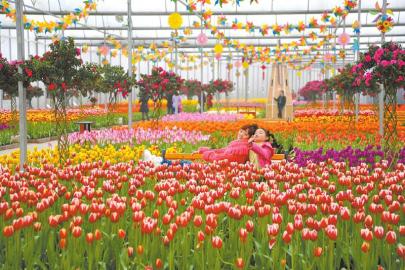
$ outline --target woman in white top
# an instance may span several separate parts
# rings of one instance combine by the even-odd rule
[[[181,98],[178,92],[176,91],[174,95],[173,96],[172,103],[173,101],[172,105],[173,104],[174,113],[177,114],[179,113],[179,108],[181,104]]]

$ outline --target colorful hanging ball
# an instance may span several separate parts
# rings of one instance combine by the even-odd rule
[[[215,56],[216,60],[220,60],[221,58],[221,54],[215,54]]]
[[[196,40],[198,45],[203,45],[207,44],[208,41],[208,37],[204,34],[206,33],[201,33],[198,35]]]
[[[235,63],[235,67],[238,68],[240,68],[242,65],[241,61],[236,61]]]
[[[168,18],[168,23],[171,29],[177,29],[181,28],[182,24],[183,24],[183,20],[182,16],[178,13],[175,12],[175,13],[170,14]]]
[[[243,68],[245,69],[249,68],[249,62],[245,61],[242,63]]]

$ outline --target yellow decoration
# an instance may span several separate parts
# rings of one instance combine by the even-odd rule
[[[218,44],[220,43],[216,44],[214,48],[214,52],[217,54],[221,54],[223,52],[223,48],[222,44]]]
[[[242,67],[245,69],[248,69],[249,67],[249,63],[245,61],[242,63]]]
[[[178,13],[172,13],[168,18],[168,23],[171,29],[177,29],[181,28],[182,24],[183,24],[183,20],[182,16]]]

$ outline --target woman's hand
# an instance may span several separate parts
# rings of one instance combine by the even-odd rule
[[[248,141],[248,143],[253,143],[254,142],[254,138],[252,136]]]

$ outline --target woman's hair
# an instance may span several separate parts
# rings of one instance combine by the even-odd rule
[[[257,124],[251,124],[249,125],[245,125],[240,128],[242,130],[246,130],[248,134],[249,138],[254,135],[257,129],[259,128]]]
[[[278,143],[276,138],[275,138],[274,134],[272,134],[269,130],[262,128],[259,129],[265,130],[264,131],[267,138],[267,142],[271,140],[272,142],[271,144],[273,148],[276,148],[278,152],[280,152],[284,151],[284,149],[282,145]]]

